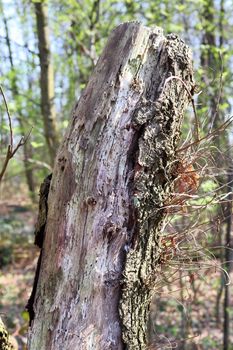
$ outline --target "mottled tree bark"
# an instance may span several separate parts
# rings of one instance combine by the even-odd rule
[[[175,75],[184,80],[189,90],[193,88],[191,55],[186,45],[175,35],[164,36],[160,28],[149,29],[136,22],[121,24],[112,33],[91,78],[74,111],[73,117],[57,156],[48,199],[48,214],[42,253],[41,267],[34,305],[35,317],[30,330],[29,349],[57,349],[96,349],[124,349],[127,343],[127,349],[147,349],[147,325],[149,304],[156,279],[156,268],[159,263],[161,226],[165,216],[164,204],[168,199],[175,176],[177,143],[179,139],[183,112],[188,102],[189,94],[180,80],[167,78]]]
[[[0,316],[0,349],[3,350],[14,350],[14,348],[9,339],[9,335],[7,330]]]
[[[38,42],[41,73],[40,76],[41,98],[41,111],[43,118],[44,128],[44,132],[46,141],[48,148],[50,159],[51,164],[53,164],[57,151],[59,141],[59,137],[56,125],[56,117],[54,99],[54,74],[53,67],[51,59],[51,55],[49,35],[48,18],[48,5],[46,1],[42,0],[43,1],[35,2],[35,7],[37,27]]]

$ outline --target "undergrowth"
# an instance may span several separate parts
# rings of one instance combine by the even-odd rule
[[[176,174],[173,186],[174,190],[164,207],[167,215],[161,238],[161,249],[159,269],[156,270],[157,277],[154,287],[154,297],[152,301],[149,324],[150,342],[149,349],[177,349],[181,350],[196,349],[219,349],[221,345],[220,339],[215,339],[214,335],[205,337],[202,333],[202,327],[197,326],[191,317],[193,305],[199,310],[203,305],[199,305],[199,299],[204,300],[205,296],[199,296],[204,293],[207,297],[217,288],[220,274],[225,286],[230,284],[231,280],[228,271],[228,262],[224,261],[223,254],[225,249],[232,249],[221,244],[220,231],[222,235],[226,228],[226,215],[219,215],[219,207],[224,211],[230,200],[232,192],[229,188],[230,183],[220,183],[219,178],[227,176],[227,169],[217,167],[216,159],[227,157],[227,154],[217,149],[215,139],[233,122],[231,117],[217,129],[205,135],[200,135],[196,132],[199,138],[193,140],[191,131],[177,152],[177,159],[175,164]],[[159,318],[167,307],[171,311],[170,318],[173,319],[172,315],[179,314],[180,322],[170,322],[168,317],[163,325]],[[213,320],[219,328],[217,320]],[[215,286],[211,283],[215,280]]]

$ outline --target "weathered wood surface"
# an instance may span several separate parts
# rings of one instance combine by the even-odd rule
[[[127,345],[127,350],[147,349],[146,330],[148,307],[155,281],[156,269],[160,254],[159,234],[165,214],[163,207],[172,187],[176,157],[175,150],[179,138],[183,112],[188,102],[189,96],[181,81],[174,79],[165,84],[166,79],[172,75],[180,77],[191,91],[193,86],[191,55],[186,45],[175,35],[165,37],[160,28],[149,29],[136,22],[121,24],[112,33],[87,86],[74,111],[73,117],[57,156],[48,201],[48,215],[45,239],[43,246],[41,268],[34,306],[35,316],[29,335],[29,350],[69,349],[122,350]]]

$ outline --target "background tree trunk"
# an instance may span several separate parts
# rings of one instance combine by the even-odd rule
[[[228,181],[227,185],[228,195],[227,197],[228,201],[226,205],[225,217],[226,225],[226,234],[225,257],[225,267],[226,271],[230,274],[232,267],[232,250],[233,246],[232,237],[232,210],[233,194],[232,196],[233,190],[233,167],[231,161],[228,170]],[[223,336],[223,350],[227,350],[230,349],[230,306],[230,286],[225,281],[224,308],[224,313]]]
[[[41,71],[40,81],[41,93],[41,110],[43,118],[44,124],[44,129],[45,137],[50,157],[51,164],[53,164],[58,147],[59,137],[56,124],[56,119],[54,99],[54,73],[51,58],[49,35],[48,18],[48,4],[44,1],[39,2],[35,2],[35,10],[36,14],[37,30],[39,50],[40,63]]]
[[[149,29],[135,22],[120,25],[113,31],[91,78],[75,109],[73,117],[57,156],[48,199],[48,213],[39,278],[34,304],[35,318],[30,329],[29,349],[64,349],[124,349],[123,341],[131,349],[147,349],[147,325],[149,304],[156,279],[156,269],[160,256],[160,231],[166,213],[164,207],[172,187],[177,165],[176,147],[179,139],[183,112],[190,96],[180,79],[166,79],[175,75],[183,80],[191,92],[193,88],[192,66],[190,52],[186,45],[175,35],[164,36],[160,28]]]

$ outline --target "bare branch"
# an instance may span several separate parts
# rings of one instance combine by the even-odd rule
[[[12,151],[13,148],[13,136],[12,123],[10,114],[8,106],[4,92],[1,85],[0,86],[0,91],[2,95],[4,102],[8,118],[8,122],[10,131],[10,145]]]
[[[2,169],[0,173],[0,184],[7,168],[9,162],[11,158],[13,158],[18,149],[25,144],[30,136],[32,129],[31,127],[31,129],[26,137],[21,137],[20,141],[18,143],[14,149],[13,142],[13,133],[12,122],[8,106],[8,105],[2,88],[0,84],[0,91],[3,97],[4,103],[5,105],[8,118],[8,122],[10,131],[10,143],[8,146],[7,150],[3,164]]]

